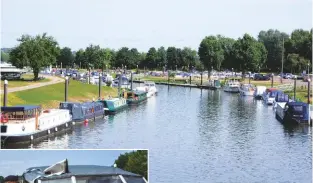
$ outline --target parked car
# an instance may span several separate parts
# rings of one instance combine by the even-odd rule
[[[254,76],[254,80],[270,80],[271,79],[270,76],[265,75],[261,74],[255,74]]]
[[[283,75],[283,78],[286,79],[292,79],[293,77],[294,76],[290,73],[287,73]]]

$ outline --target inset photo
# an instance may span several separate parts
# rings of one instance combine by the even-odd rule
[[[3,183],[148,183],[148,150],[1,150],[0,153],[1,158],[0,163],[0,182]]]

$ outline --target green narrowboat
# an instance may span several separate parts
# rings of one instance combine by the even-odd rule
[[[130,105],[135,105],[147,100],[147,92],[141,91],[129,91],[124,93],[124,96],[127,100],[127,104]]]
[[[127,100],[124,98],[119,98],[115,97],[117,98],[105,99],[107,100],[101,99],[103,100],[97,100],[102,103],[103,103],[105,110],[106,115],[109,115],[114,114],[123,109],[127,107],[128,106],[127,104]]]

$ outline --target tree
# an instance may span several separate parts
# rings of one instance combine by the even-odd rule
[[[232,54],[236,62],[236,66],[235,69],[239,69],[244,73],[249,70],[253,71],[257,71],[262,67],[265,62],[267,53],[266,49],[263,44],[259,42],[252,37],[248,34],[244,34],[243,38],[240,38],[235,42],[234,47]]]
[[[167,67],[168,69],[172,69],[175,68],[178,63],[178,61],[179,57],[178,59],[177,49],[174,47],[168,47],[167,50],[167,64],[168,62]]]
[[[128,153],[122,154],[115,160],[115,165],[116,163],[117,167],[125,170],[134,173],[144,176],[147,180],[147,156],[148,158],[147,151],[145,150],[139,150]]]
[[[57,58],[57,65],[61,65],[62,62],[62,67],[73,67],[75,57],[74,56],[70,48],[66,47],[65,47],[61,49],[60,54]]]
[[[153,69],[157,67],[158,54],[156,49],[153,47],[151,48],[150,48],[146,56],[146,61],[145,63],[148,68]]]
[[[267,51],[268,52],[266,61],[265,66],[267,68],[270,70],[274,71],[281,67],[282,56],[283,42],[282,42],[284,38],[285,42],[289,39],[289,37],[286,33],[278,31],[278,30],[269,29],[268,31],[260,31],[259,35],[258,36],[258,41],[264,44],[265,47]]]
[[[88,67],[88,63],[87,59],[85,55],[85,51],[82,49],[81,49],[77,51],[75,55],[74,63],[77,65],[79,65],[80,68],[83,67],[87,68]]]
[[[92,45],[91,43],[91,45],[87,47],[84,54],[87,62],[89,62],[88,63],[87,67],[92,68],[90,67],[98,68],[102,68],[104,59],[104,55],[99,45]]]
[[[38,35],[34,37],[27,35],[21,35],[23,36],[17,40],[21,43],[17,47],[13,48],[10,54],[10,62],[15,66],[19,68],[24,68],[22,67],[28,66],[32,68],[34,75],[34,79],[37,80],[39,72],[42,68],[55,64],[57,56],[61,53],[57,43],[53,37],[49,36],[45,33],[42,35]]]
[[[158,47],[157,53],[158,57],[157,62],[160,67],[165,67],[163,66],[167,65],[167,53],[164,47],[163,46],[159,48]]]
[[[2,51],[1,52],[1,61],[9,61],[9,54]]]

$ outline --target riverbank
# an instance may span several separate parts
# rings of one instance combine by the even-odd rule
[[[178,86],[196,88],[207,88],[204,84],[208,81],[203,79],[203,86],[200,86],[201,80],[199,79],[192,78],[191,82],[191,86],[189,83],[190,83],[189,78],[183,78],[185,79],[180,78],[178,79],[163,77],[146,76],[135,81],[133,82],[142,83],[145,81],[152,81],[156,83],[156,84],[160,84],[174,86]],[[296,98],[300,101],[307,103],[308,99],[307,96],[307,83],[303,83],[301,84],[297,84],[296,94]],[[267,81],[257,81],[250,79],[250,83],[256,86],[265,86],[269,89],[272,85],[272,81],[271,80]],[[290,84],[292,88],[290,91],[285,91],[285,93],[289,95],[292,98],[294,94],[293,89],[293,80],[284,79],[282,84]],[[273,87],[276,87],[282,85],[279,79],[275,78],[273,83]],[[249,83],[249,79],[246,78],[242,83]],[[223,85],[225,80],[221,80],[221,84]],[[313,94],[313,93],[312,89],[311,92],[311,98]],[[301,81],[296,81],[299,82]]]
[[[64,82],[59,83],[41,87],[22,91],[14,92],[8,94],[8,106],[19,105],[42,105],[43,108],[58,108],[61,101],[64,101]],[[91,85],[85,84],[79,81],[70,80],[69,84],[68,93],[68,101],[78,102],[91,101],[93,98],[96,99],[98,98],[98,85]],[[117,94],[117,89],[105,86],[103,86],[101,92],[101,96],[107,98],[109,95],[114,96]],[[3,102],[3,97],[1,97],[1,105]]]

